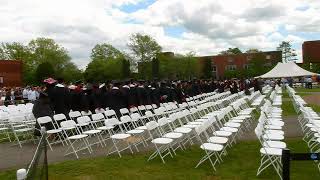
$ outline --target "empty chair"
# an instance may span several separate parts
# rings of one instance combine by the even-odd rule
[[[53,117],[55,123],[54,123],[57,129],[58,128],[60,127],[60,124],[62,121],[66,121],[67,119],[65,115],[63,114],[55,114]]]
[[[92,115],[92,113],[89,109],[88,111],[81,111],[81,115],[84,116],[88,116]]]
[[[31,128],[26,125],[24,121],[25,119],[25,117],[23,116],[12,116],[10,117],[9,118],[9,123],[15,137],[16,142],[17,141],[20,148],[22,147],[20,139],[21,136],[25,138],[30,137],[30,136],[33,137],[34,128]],[[33,141],[33,138],[32,139]]]
[[[123,117],[125,115],[129,115],[130,113],[128,109],[126,108],[122,108],[120,109],[120,113]]]
[[[124,133],[124,132],[121,127],[119,133],[114,133],[114,131],[113,130],[109,130],[110,135],[110,139],[112,140],[113,145],[107,152],[108,155],[112,153],[118,153],[119,157],[121,157],[121,151],[123,151],[127,149],[129,149],[133,155],[132,147],[131,149],[131,145],[127,139],[132,136],[129,134]],[[108,127],[114,127],[121,124],[120,123],[119,120],[115,118],[113,118],[105,120],[105,126]],[[122,149],[120,146],[121,141],[124,146]]]
[[[91,121],[90,117],[87,116],[77,117],[78,127],[79,129],[82,134],[85,134],[89,136],[89,137],[93,137],[93,136],[97,137],[97,141],[93,143],[89,144],[90,146],[94,144],[100,143],[103,147],[105,144],[101,134],[102,131],[100,130],[95,129],[95,128],[93,124],[95,124]]]
[[[52,148],[51,144],[60,143],[60,142],[63,143],[61,136],[62,130],[60,129],[56,129],[56,128],[50,116],[45,116],[37,119],[37,121],[40,126],[40,127],[43,125],[49,129],[46,129],[46,133],[47,135],[46,140],[51,150],[52,150]],[[50,137],[51,137],[52,137],[51,140]],[[50,140],[49,142],[49,138]],[[49,127],[51,128],[48,128]]]
[[[173,157],[171,151],[170,152],[171,144],[173,141],[173,139],[161,137],[161,135],[158,128],[159,127],[158,123],[154,121],[151,121],[146,124],[147,130],[149,133],[151,139],[151,143],[155,146],[156,149],[154,153],[153,153],[149,156],[148,161],[158,156],[160,157],[163,163],[165,163],[164,158],[169,155],[172,157]]]
[[[75,120],[82,115],[81,114],[79,111],[70,111],[69,113],[69,117],[73,120]]]
[[[66,155],[73,153],[76,157],[78,159],[79,157],[77,153],[77,152],[87,149],[90,154],[92,153],[92,149],[90,148],[89,143],[87,139],[88,135],[86,134],[82,134],[76,126],[76,125],[75,121],[71,120],[69,120],[61,122],[61,128],[63,131],[66,138],[66,141],[68,141],[69,147],[66,151],[65,154]],[[79,145],[75,144],[78,142],[81,141]]]
[[[114,117],[118,119],[118,118],[115,111],[113,110],[108,110],[104,112],[104,113],[107,119],[108,118],[113,118]]]

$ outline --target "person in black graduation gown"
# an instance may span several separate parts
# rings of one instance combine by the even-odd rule
[[[94,106],[94,105],[92,93],[92,88],[90,85],[83,88],[83,90],[81,94],[81,98],[80,102],[81,106],[80,110],[82,111],[89,112],[89,109],[93,114],[95,109]]]
[[[171,101],[178,101],[177,92],[176,91],[176,87],[175,83],[172,83],[170,87],[170,91]]]
[[[120,117],[121,117],[120,109],[125,107],[125,105],[122,100],[123,100],[124,95],[122,91],[119,89],[120,83],[116,81],[113,83],[113,87],[111,89],[109,93],[109,108],[114,110],[119,118]]]
[[[151,92],[150,96],[151,102],[152,104],[156,104],[158,107],[160,103],[160,97],[159,88],[157,84],[157,82],[156,84],[155,82],[151,84],[151,89],[150,87]]]
[[[43,92],[41,92],[39,96],[39,99],[35,101],[32,111],[33,114],[36,119],[41,117],[48,116],[52,118],[54,114],[50,104],[50,98],[49,98],[47,93]],[[39,124],[37,123],[36,122],[34,134],[36,136],[41,136],[41,131],[40,133],[41,128]],[[50,130],[54,128],[53,127],[51,123],[41,124],[46,127],[46,130]]]
[[[144,81],[141,80],[137,83],[139,83],[137,87],[137,91],[138,105],[146,105],[147,103],[147,94],[146,90],[144,86]]]
[[[185,102],[184,89],[183,91],[181,83],[178,83],[175,89],[176,89],[177,98],[177,102],[180,104],[183,102]]]
[[[161,103],[170,102],[174,101],[173,100],[171,91],[170,87],[169,87],[167,82],[162,82],[160,88],[159,87],[160,101]]]
[[[137,107],[138,105],[137,89],[135,85],[132,82],[129,86],[130,88],[128,92],[128,106],[129,108],[133,107]]]
[[[53,92],[53,107],[55,114],[59,114],[61,113],[67,116],[69,116],[68,115],[70,111],[70,103],[71,99],[70,98],[69,89],[65,87],[62,83],[63,83],[63,81],[62,79],[58,79],[58,84],[55,85]]]
[[[74,111],[81,111],[81,101],[83,90],[83,88],[81,84],[79,83],[81,82],[77,82],[75,86],[76,87],[68,88],[70,89],[71,105],[71,109]]]
[[[122,97],[123,105],[126,109],[127,108],[129,107],[129,94],[130,88],[128,84],[128,82],[124,82],[124,84],[121,89],[121,90],[123,93],[123,99]]]
[[[95,86],[94,84],[93,89],[91,96],[93,102],[94,110],[103,108],[103,97],[102,86],[99,86],[99,88],[96,84]]]

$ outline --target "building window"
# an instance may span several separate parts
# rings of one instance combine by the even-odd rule
[[[234,59],[232,57],[228,57],[228,61],[229,63],[233,63]]]
[[[266,55],[266,59],[269,60],[271,59],[271,55]]]
[[[248,61],[252,60],[252,56],[250,55],[245,58],[247,58],[247,62]]]
[[[243,69],[249,70],[248,69],[250,68],[250,64],[245,64],[243,65]]]
[[[216,66],[212,66],[212,72],[217,72],[217,67]]]
[[[227,65],[226,68],[226,70],[232,71],[236,70],[236,65]]]

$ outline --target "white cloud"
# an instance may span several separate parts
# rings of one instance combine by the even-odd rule
[[[302,43],[307,38],[294,34],[300,32],[320,33],[320,1],[308,0],[199,0],[161,0],[157,1],[145,9],[139,10],[133,13],[127,13],[118,9],[123,5],[137,4],[144,0],[54,0],[30,0],[26,1],[16,0],[0,0],[0,42],[10,42],[17,41],[26,43],[32,39],[43,36],[53,38],[60,44],[69,50],[74,62],[83,69],[89,61],[89,57],[91,50],[96,43],[108,42],[120,49],[126,50],[126,45],[130,34],[136,32],[142,32],[152,35],[166,51],[171,51],[182,53],[193,51],[200,55],[211,55],[227,48],[236,46],[244,50],[251,48],[257,48],[265,50],[274,50],[280,41],[289,40],[296,44]],[[180,26],[187,30],[178,37],[167,36],[163,28],[168,26]],[[279,31],[281,26],[290,33],[289,34]],[[304,11],[296,10],[300,7],[308,7]]]

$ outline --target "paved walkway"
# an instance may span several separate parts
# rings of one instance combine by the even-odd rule
[[[20,148],[17,146],[13,146],[12,143],[0,143],[0,170],[9,169],[13,168],[14,169],[25,168],[31,160],[36,147],[36,144],[30,143],[24,144],[22,148]],[[49,163],[54,163],[69,160],[76,160],[75,156],[73,155],[64,156],[66,148],[61,145],[53,145],[53,151],[48,150],[48,159]],[[284,129],[286,138],[293,138],[302,136],[300,128],[297,122],[296,116],[292,116],[288,117],[284,117],[285,125]],[[84,158],[101,157],[106,156],[107,148],[105,147],[101,147],[93,146],[94,153],[90,155],[87,151],[83,151],[79,153],[80,158]],[[247,133],[242,139],[244,141],[257,140],[253,130]],[[151,148],[150,145],[146,148],[142,151],[146,151]],[[142,149],[142,145],[141,144],[138,149]],[[111,144],[107,140],[107,144]]]

